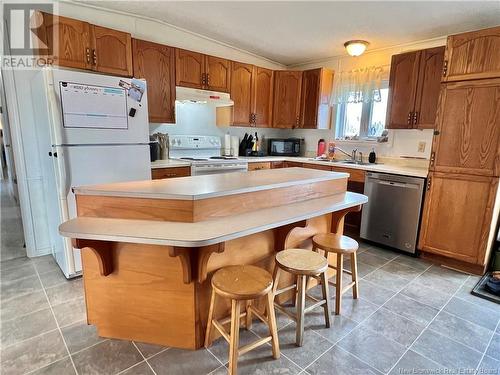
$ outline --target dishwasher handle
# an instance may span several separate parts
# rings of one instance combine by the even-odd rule
[[[417,184],[407,183],[398,182],[381,180],[376,179],[372,179],[372,181],[377,183],[383,185],[398,187],[414,189],[418,189],[419,187]]]

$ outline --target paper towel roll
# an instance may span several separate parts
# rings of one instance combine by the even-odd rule
[[[231,136],[231,156],[238,156],[239,152],[239,137],[237,136]]]
[[[231,154],[231,137],[229,133],[227,134],[225,134],[224,143],[224,155],[226,156],[230,156]]]

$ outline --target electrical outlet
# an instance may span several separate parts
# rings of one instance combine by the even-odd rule
[[[422,153],[425,152],[426,144],[426,142],[422,141],[421,140],[418,144],[418,152]]]

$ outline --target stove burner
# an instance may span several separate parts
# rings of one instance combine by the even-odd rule
[[[237,157],[227,156],[214,156],[210,157],[210,159],[217,160],[234,160],[238,159]]]

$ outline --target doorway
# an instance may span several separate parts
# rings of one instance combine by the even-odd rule
[[[0,261],[4,261],[22,257],[26,257],[26,249],[19,200],[16,171],[15,167],[14,160],[8,114],[2,77],[0,72],[0,157],[1,163],[0,202],[0,227],[1,231],[0,244]]]

